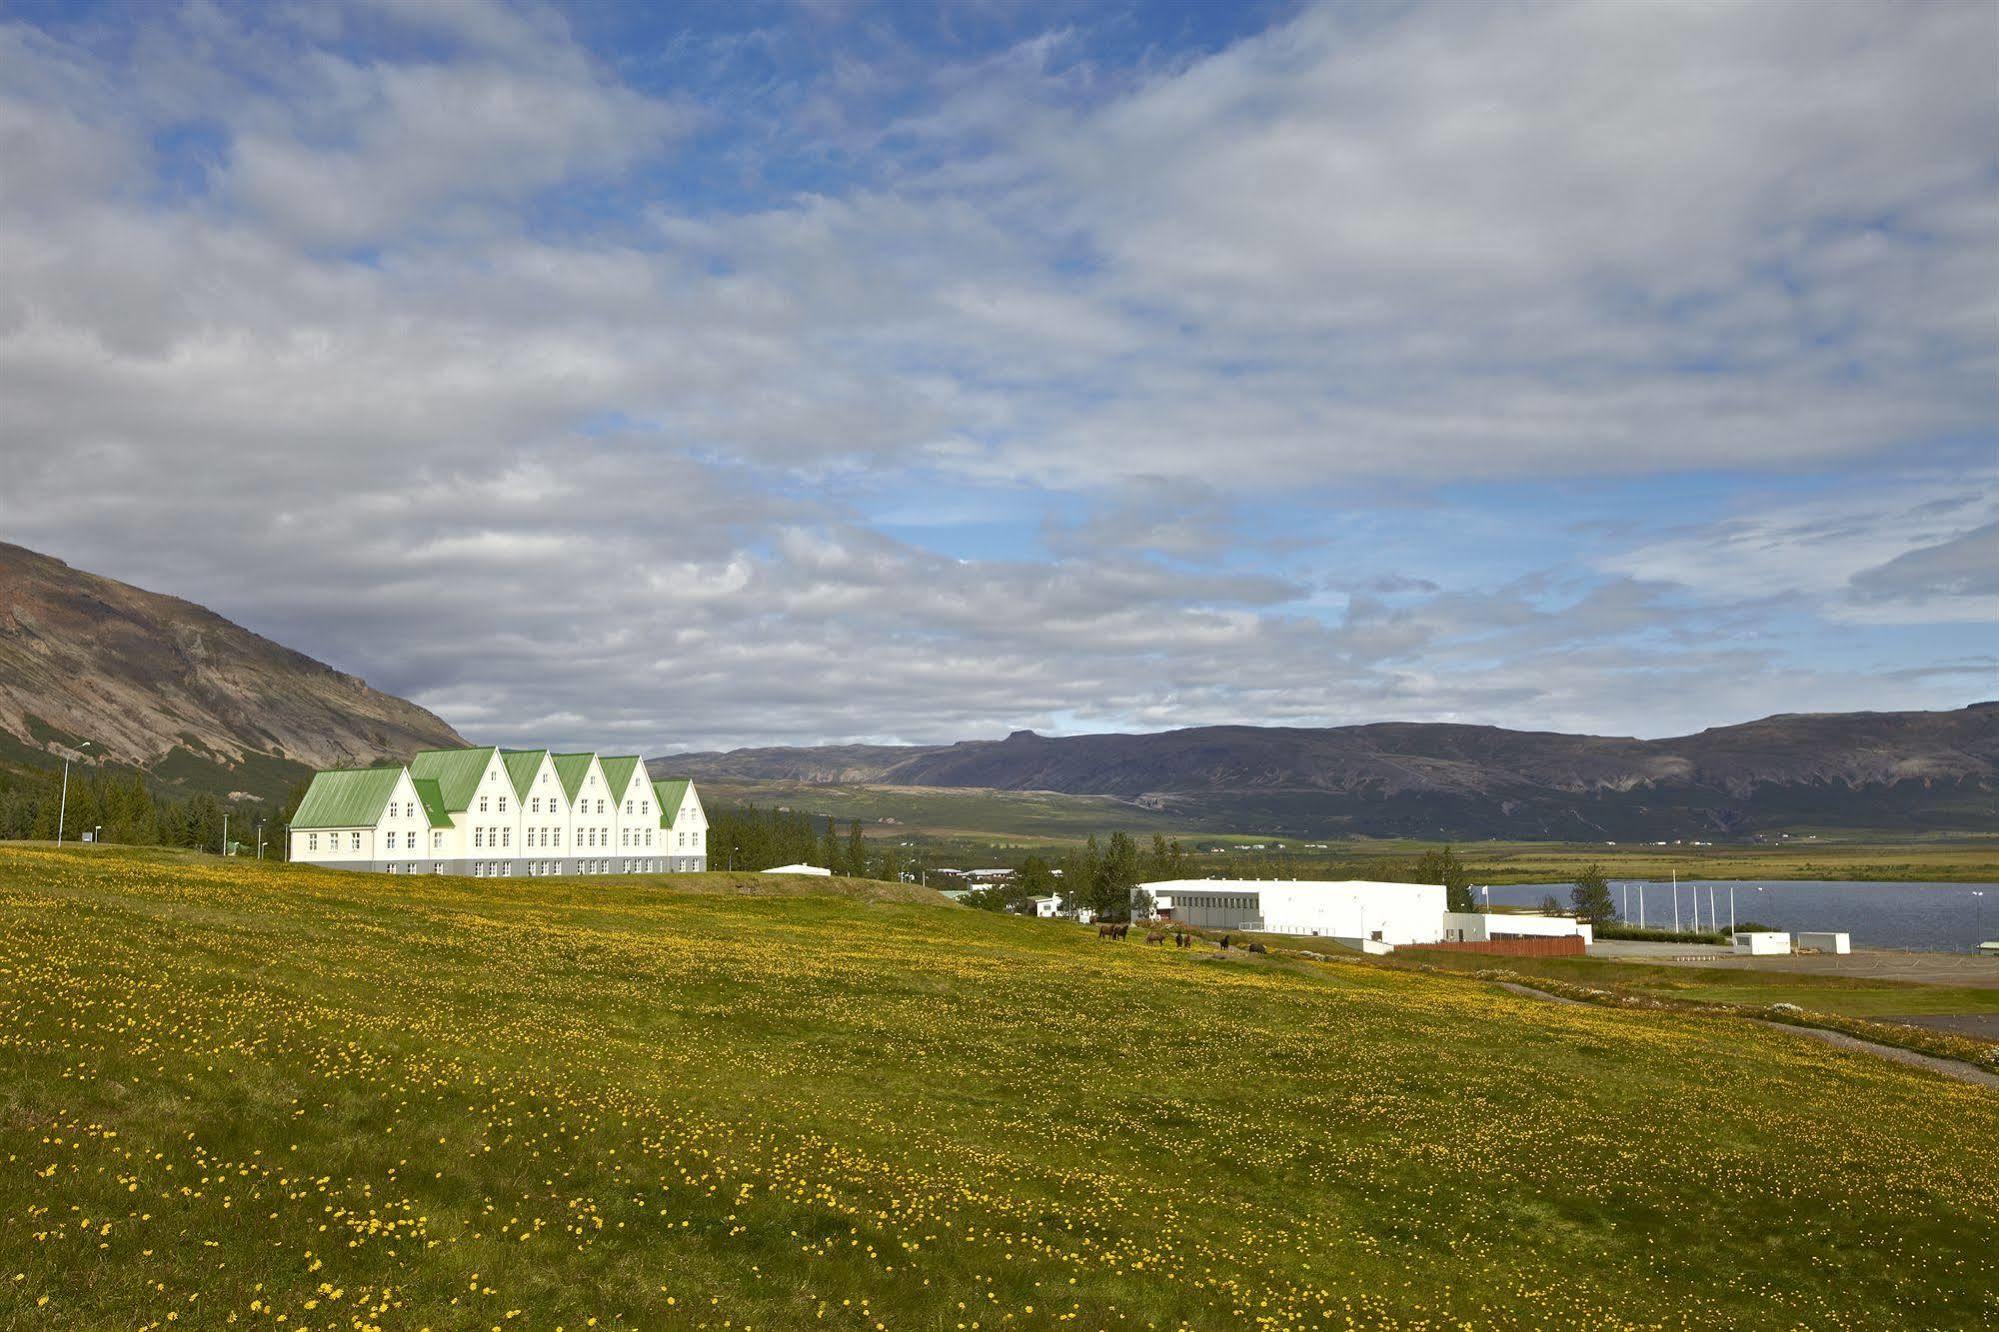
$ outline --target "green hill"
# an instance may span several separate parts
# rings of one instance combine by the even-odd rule
[[[787,1328],[1798,1326],[1970,1326],[1999,1318],[1999,1165],[1979,1145],[1999,1140],[1999,1095],[1735,1020],[1533,1002],[1461,977],[1107,944],[1074,927],[970,912],[904,886],[713,875],[671,880],[496,881],[379,877],[150,853],[0,848],[0,1327]]]

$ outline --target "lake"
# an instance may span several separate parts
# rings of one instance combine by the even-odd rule
[[[1999,884],[1823,881],[1680,881],[1680,917],[1683,928],[1692,928],[1692,889],[1700,889],[1702,926],[1708,925],[1710,887],[1723,925],[1729,921],[1729,888],[1734,889],[1736,919],[1743,922],[1756,921],[1785,931],[1828,930],[1849,932],[1854,947],[1971,952],[1984,940],[1999,938]],[[1490,899],[1494,905],[1538,905],[1549,892],[1568,904],[1571,883],[1492,886]],[[1645,922],[1650,927],[1673,925],[1672,886],[1667,882],[1644,882]],[[1621,911],[1629,902],[1628,922],[1637,923],[1638,880],[1612,879],[1611,894]]]

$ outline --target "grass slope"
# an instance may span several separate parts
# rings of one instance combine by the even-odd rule
[[[1077,928],[970,912],[898,886],[744,879],[508,881],[380,877],[152,854],[0,849],[0,1326],[515,1327],[910,1328],[1435,1326],[1967,1326],[1999,1318],[1999,1166],[1977,1144],[1999,1140],[1999,1096],[1735,1021],[1545,1004],[1461,978],[1350,964],[1278,964],[1098,942]]]

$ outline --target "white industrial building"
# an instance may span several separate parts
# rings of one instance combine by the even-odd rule
[[[317,772],[289,826],[290,860],[331,867],[397,873],[459,874],[494,877],[701,871],[706,868],[706,817],[691,781],[651,779],[639,757],[480,747],[418,752],[407,765]]]
[[[1219,930],[1323,937],[1369,953],[1383,953],[1399,946],[1447,943],[1482,943],[1513,939],[1581,936],[1586,945],[1594,940],[1590,925],[1568,917],[1499,913],[1450,913],[1444,886],[1373,881],[1261,881],[1186,879],[1141,884],[1158,915],[1194,926]]]
[[[1369,881],[1245,881],[1214,879],[1184,879],[1143,884],[1158,915],[1195,926],[1226,930],[1326,937],[1360,948],[1369,943],[1386,946],[1442,942],[1447,900],[1443,886]]]

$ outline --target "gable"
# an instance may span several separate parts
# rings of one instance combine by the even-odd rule
[[[412,758],[409,768],[413,779],[428,779],[436,782],[443,805],[448,811],[461,812],[467,809],[497,751],[492,746],[453,750],[429,750],[420,752]]]
[[[372,827],[379,821],[388,802],[397,790],[406,770],[400,766],[367,769],[317,772],[290,824],[292,829]]]
[[[593,752],[552,755],[551,759],[569,803],[573,805],[596,758]]]
[[[685,794],[691,783],[688,779],[655,780],[652,785],[656,795],[660,811],[660,823],[663,828],[672,828],[684,800]]]
[[[548,752],[544,749],[528,750],[501,750],[500,755],[517,797],[525,800]]]
[[[618,800],[624,799],[632,783],[633,775],[639,764],[638,756],[612,756],[599,759],[611,797]]]

